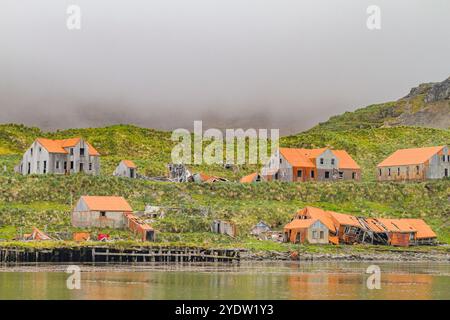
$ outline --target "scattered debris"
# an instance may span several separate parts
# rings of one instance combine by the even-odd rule
[[[185,165],[181,164],[168,164],[169,178],[170,181],[175,182],[188,182],[192,176],[190,172],[186,167]]]
[[[227,182],[228,180],[224,178],[215,176],[210,176],[203,173],[195,173],[193,176],[193,181],[199,183],[206,183],[223,182]]]
[[[157,206],[146,205],[145,208],[144,213],[145,217],[153,220],[158,219],[164,218],[165,216],[165,211],[163,207]]]
[[[271,228],[265,223],[266,222],[260,221],[253,227],[250,233],[252,235],[260,236],[263,232],[264,233],[271,231]]]
[[[74,232],[73,235],[73,240],[79,242],[85,241],[89,241],[91,239],[90,234],[89,232]]]
[[[129,229],[134,233],[139,235],[142,241],[154,241],[155,239],[155,233],[153,228],[134,215],[132,214],[126,214],[128,230]]]
[[[49,236],[37,228],[35,227],[33,227],[33,232],[30,234],[24,234],[24,240],[33,240],[37,241],[48,240],[53,240]]]
[[[109,234],[98,234],[97,239],[98,241],[102,241],[104,242],[108,241],[110,237]]]

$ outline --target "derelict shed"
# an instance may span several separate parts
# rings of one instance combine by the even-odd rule
[[[321,220],[317,219],[295,219],[284,227],[284,233],[285,241],[293,243],[300,243],[323,244],[328,244],[329,240],[329,229]]]
[[[271,231],[271,229],[269,225],[268,225],[264,222],[263,221],[259,221],[256,225],[254,225],[250,233],[250,234],[254,235],[258,235],[262,233],[269,232]]]
[[[105,227],[114,228],[123,228],[127,227],[126,214],[133,212],[132,208],[123,197],[109,196],[82,196],[78,201],[72,213],[72,225],[76,227],[97,227],[101,228]]]
[[[122,160],[116,168],[113,174],[115,176],[125,177],[130,178],[136,178],[137,176],[137,167],[135,163],[131,160]]]

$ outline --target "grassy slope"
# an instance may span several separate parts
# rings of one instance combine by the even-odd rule
[[[249,246],[274,246],[269,243],[257,243],[247,238],[246,234],[252,225],[260,220],[264,220],[276,229],[281,229],[295,211],[306,205],[310,205],[367,216],[396,217],[420,217],[426,219],[438,233],[441,241],[450,243],[448,219],[450,208],[447,198],[450,191],[450,181],[437,181],[425,183],[377,183],[373,182],[309,183],[301,184],[273,183],[242,185],[238,183],[220,183],[211,185],[159,183],[110,177],[92,177],[81,175],[74,175],[69,177],[59,176],[0,177],[0,227],[0,238],[9,238],[19,231],[29,231],[31,226],[35,225],[48,231],[74,231],[70,224],[70,210],[72,199],[77,199],[81,194],[121,195],[129,199],[135,209],[142,210],[145,203],[181,208],[175,211],[169,211],[166,218],[154,224],[161,233],[159,237],[160,241],[177,241],[193,243],[217,244],[232,243]],[[235,240],[208,233],[210,221],[216,218],[224,218],[236,222],[241,236]],[[127,238],[125,234],[119,236]]]

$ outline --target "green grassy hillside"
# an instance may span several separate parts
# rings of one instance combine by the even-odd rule
[[[431,224],[442,242],[450,242],[450,227],[448,219],[450,212],[448,197],[450,193],[450,181],[446,180],[421,183],[380,183],[370,182],[304,183],[300,184],[280,183],[269,183],[246,185],[237,183],[191,184],[162,183],[111,177],[94,177],[82,175],[66,176],[28,176],[0,177],[0,238],[11,238],[20,231],[30,231],[32,226],[37,226],[49,232],[74,231],[70,224],[70,210],[75,201],[83,194],[100,195],[120,195],[127,198],[135,210],[143,210],[145,203],[175,208],[168,211],[165,218],[153,224],[160,232],[159,241],[193,241],[211,243],[234,242],[252,244],[252,240],[247,236],[251,226],[260,220],[264,220],[274,228],[280,230],[296,211],[306,205],[311,205],[362,216],[391,217],[421,217]],[[240,235],[236,240],[208,233],[210,221],[217,218],[231,220],[237,224]]]

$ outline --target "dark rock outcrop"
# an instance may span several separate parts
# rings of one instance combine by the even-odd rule
[[[431,87],[428,91],[424,99],[424,103],[429,103],[443,100],[450,99],[450,77],[448,78],[442,82],[433,84]]]

